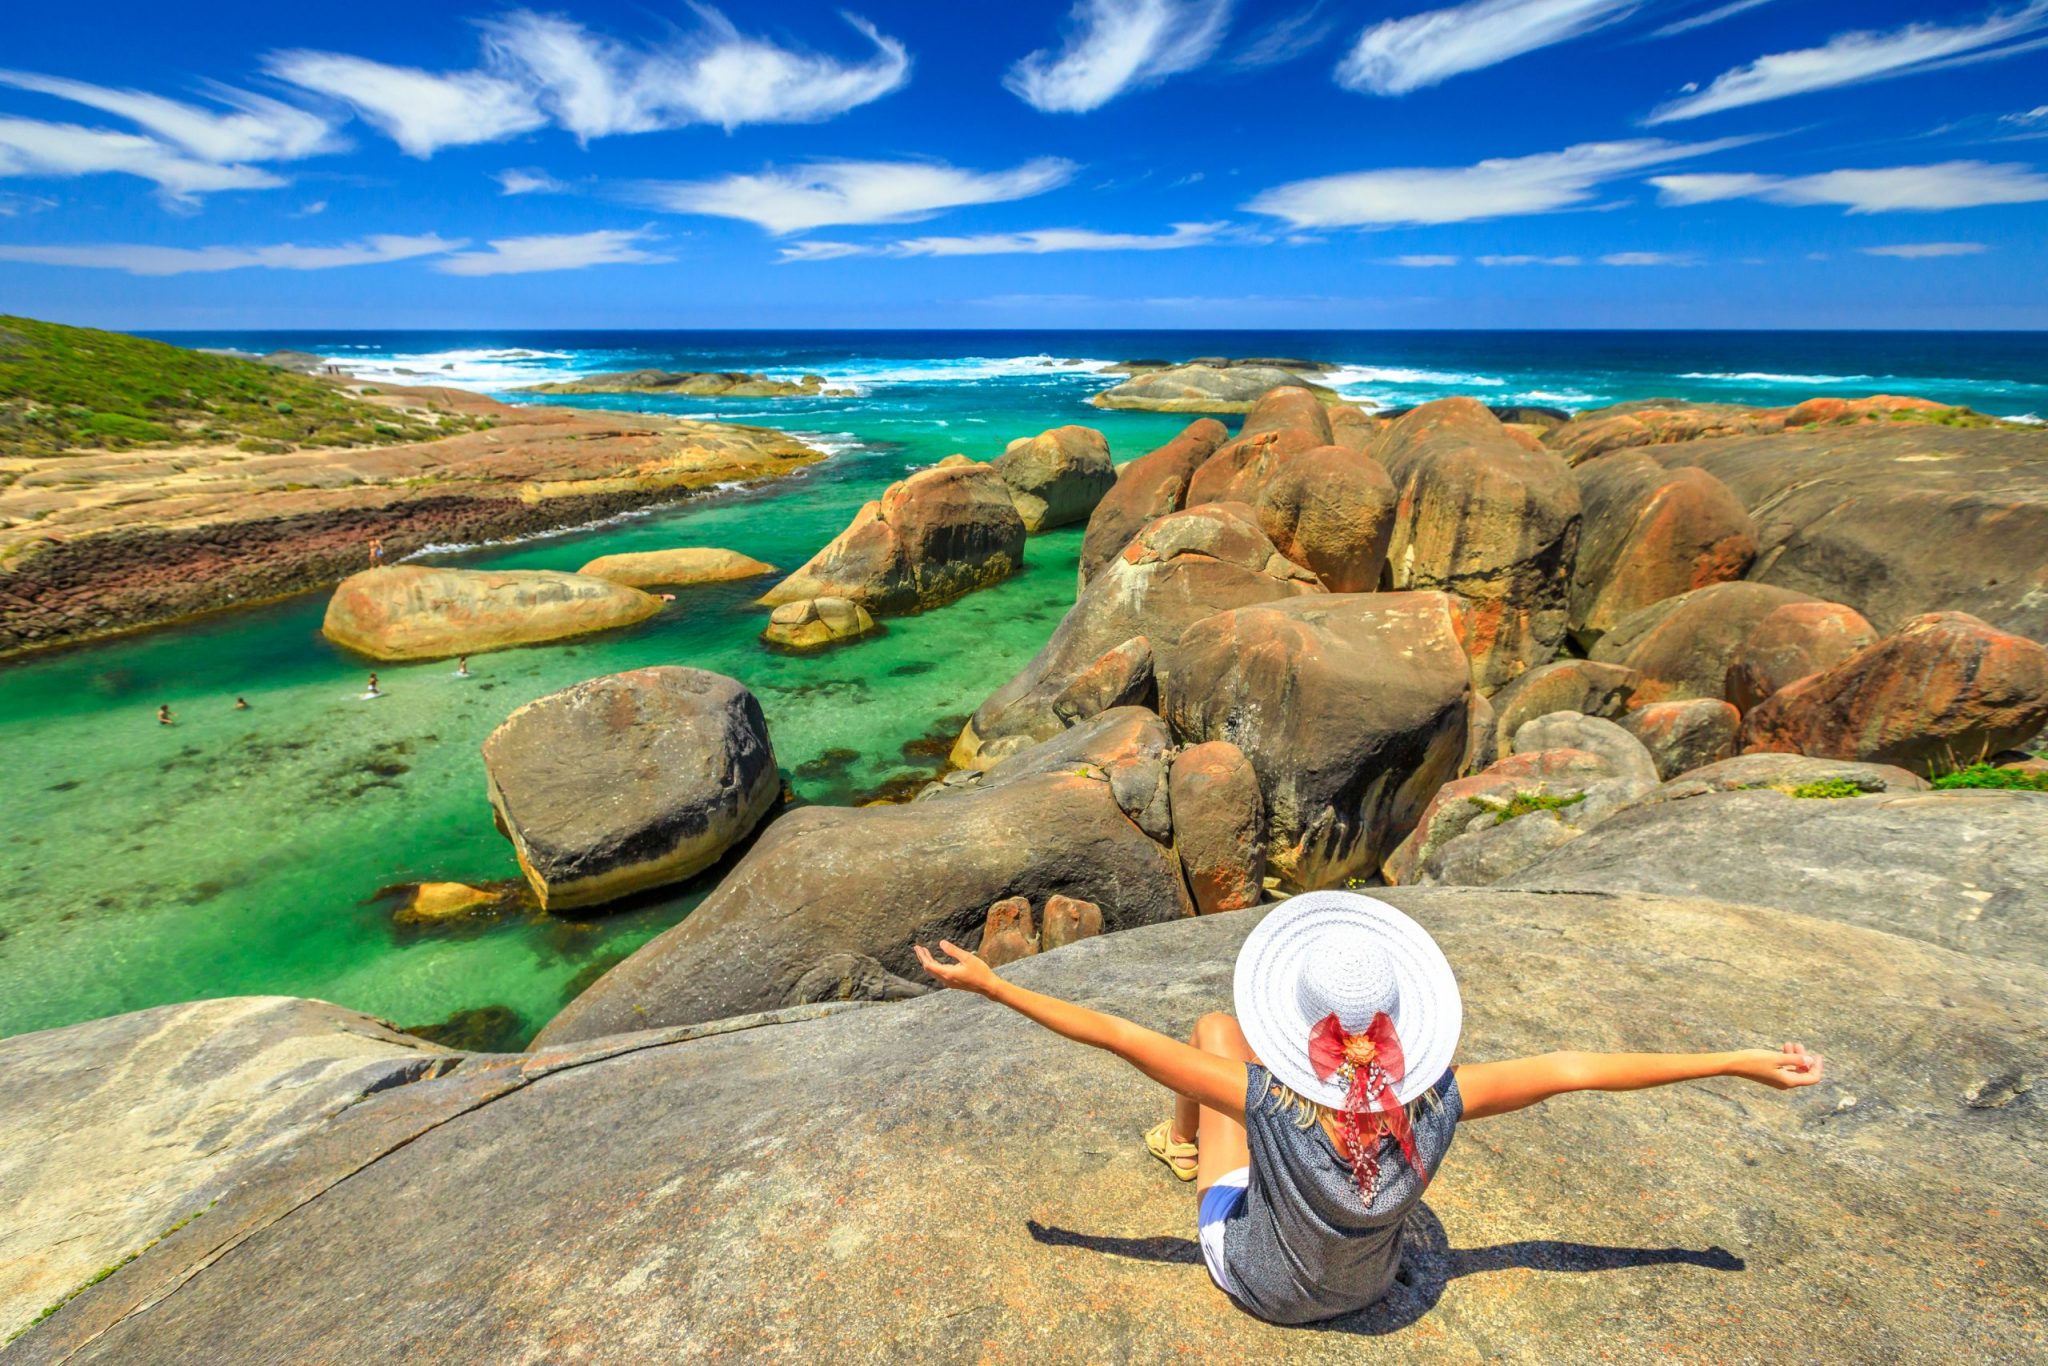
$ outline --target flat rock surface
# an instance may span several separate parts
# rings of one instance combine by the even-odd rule
[[[1626,810],[1503,882],[1518,887],[1655,892],[1775,907],[1877,928],[1973,953],[2048,964],[2048,794],[1991,790],[1895,792],[1845,798],[1796,798],[1777,791],[1718,792],[1654,802]]]
[[[1188,413],[1248,413],[1267,390],[1285,386],[1304,387],[1324,401],[1337,402],[1336,393],[1289,369],[1263,362],[1196,362],[1142,371],[1090,399],[1099,408]]]
[[[1376,1308],[1314,1329],[1275,1329],[1246,1316],[1210,1287],[1195,1246],[1195,1197],[1144,1153],[1138,1135],[1162,1113],[1161,1094],[1108,1055],[1073,1045],[979,999],[949,994],[698,1038],[646,1033],[584,1051],[476,1061],[356,1105],[293,1162],[262,1171],[197,1222],[89,1291],[14,1347],[22,1362],[530,1362],[796,1358],[827,1361],[1597,1361],[2009,1361],[2039,1356],[2048,1265],[2036,1216],[2048,1127],[2027,1086],[2041,1069],[2047,972],[1797,914],[1646,896],[1397,889],[1386,895],[1435,930],[1465,987],[1465,1059],[1557,1048],[1674,1049],[1802,1038],[1829,1055],[1829,1080],[1788,1096],[1725,1079],[1630,1096],[1579,1096],[1464,1128],[1417,1216],[1397,1289]],[[1231,963],[1256,911],[1093,938],[1005,969],[1013,978],[1183,1034],[1202,1011],[1228,1006]]]

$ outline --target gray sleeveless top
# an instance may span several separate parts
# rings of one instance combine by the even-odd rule
[[[1271,1098],[1272,1077],[1262,1065],[1248,1064],[1246,1122],[1251,1160],[1246,1197],[1224,1224],[1224,1261],[1237,1284],[1241,1303],[1261,1318],[1279,1324],[1309,1323],[1366,1307],[1387,1293],[1399,1268],[1404,1220],[1425,1189],[1391,1137],[1381,1138],[1378,1187],[1370,1207],[1364,1205],[1347,1163],[1340,1158],[1319,1124],[1300,1129],[1293,1110]],[[1447,1071],[1435,1088],[1441,1103],[1420,1106],[1413,1125],[1417,1152],[1432,1177],[1450,1146],[1463,1107],[1453,1072]]]

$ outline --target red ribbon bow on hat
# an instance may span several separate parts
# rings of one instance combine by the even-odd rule
[[[1308,1056],[1318,1078],[1326,1082],[1341,1076],[1349,1087],[1342,1113],[1351,1121],[1344,1129],[1354,1171],[1369,1204],[1377,1173],[1377,1160],[1366,1144],[1361,1119],[1372,1114],[1374,1100],[1380,1105],[1373,1136],[1382,1129],[1394,1135],[1410,1167],[1425,1184],[1429,1178],[1417,1154],[1411,1122],[1393,1087],[1405,1074],[1405,1058],[1392,1021],[1385,1012],[1377,1012],[1362,1033],[1347,1033],[1334,1011],[1311,1028]]]

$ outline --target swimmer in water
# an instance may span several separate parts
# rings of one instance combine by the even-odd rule
[[[168,726],[175,724],[170,707],[166,704],[158,706],[157,719],[160,725]]]
[[[456,676],[466,678],[471,676],[467,661],[466,655],[458,657],[458,667],[456,671]]]
[[[378,697],[382,695],[380,690],[377,672],[371,672],[368,677],[368,681],[366,693],[366,697]]]
[[[235,698],[234,709],[238,711],[250,710],[250,705],[245,698],[239,696]]]

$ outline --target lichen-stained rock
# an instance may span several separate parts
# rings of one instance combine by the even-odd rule
[[[1390,476],[1398,499],[1389,559],[1391,585],[1398,589],[1441,590],[1459,594],[1470,604],[1466,641],[1479,690],[1490,693],[1530,668],[1550,661],[1565,636],[1571,573],[1579,537],[1581,502],[1571,471],[1553,451],[1522,446],[1484,406],[1470,399],[1447,399],[1423,405],[1391,424],[1375,451]]]
[[[1809,601],[1806,595],[1758,582],[1733,582],[1694,590],[1632,612],[1601,638],[1590,652],[1593,660],[1634,669],[1641,678],[1632,701],[1637,707],[1654,701],[1722,697],[1729,665],[1753,630],[1772,613],[1788,603]]]
[[[1030,902],[1020,895],[1002,899],[990,907],[975,951],[992,967],[1001,967],[1038,952],[1040,945]]]
[[[1283,557],[1259,528],[1252,510],[1240,504],[1211,504],[1159,518],[1147,526],[1088,585],[1041,651],[1015,677],[991,694],[973,714],[952,754],[956,767],[974,767],[982,743],[1013,736],[1047,739],[1062,727],[1053,702],[1106,651],[1142,633],[1151,641],[1158,672],[1169,648],[1193,622],[1234,607],[1325,591],[1310,572]]]
[[[1118,481],[1104,434],[1085,426],[1067,425],[1011,442],[1003,455],[989,463],[1007,486],[1027,532],[1033,533],[1087,521],[1106,492]]]
[[[1717,699],[1701,699],[1653,703],[1619,717],[1619,726],[1640,741],[1654,760],[1659,777],[1667,780],[1734,756],[1742,718],[1734,705]]]
[[[588,561],[577,573],[635,587],[684,586],[741,580],[775,572],[775,567],[729,549],[706,547],[687,547],[678,549],[611,554]]]
[[[1239,910],[1257,904],[1262,897],[1266,857],[1264,808],[1256,773],[1238,746],[1225,741],[1213,741],[1186,747],[1171,761],[1170,782],[1173,844],[1200,914]]]
[[[1569,749],[1600,755],[1616,776],[1632,778],[1653,784],[1659,781],[1656,762],[1637,736],[1612,721],[1573,712],[1557,712],[1528,721],[1518,728],[1512,739],[1512,752],[1517,754]]]
[[[1510,750],[1513,737],[1523,724],[1540,716],[1566,711],[1613,720],[1625,713],[1642,681],[1637,672],[1620,666],[1579,659],[1562,659],[1527,671],[1491,697],[1493,735],[1475,746],[1475,755],[1483,759],[1482,768]]]
[[[1088,519],[1080,559],[1079,584],[1082,588],[1146,526],[1158,518],[1185,508],[1188,484],[1196,472],[1228,438],[1228,430],[1214,418],[1202,418],[1191,424],[1168,443],[1118,469],[1116,484],[1103,496]]]
[[[1511,755],[1479,773],[1446,784],[1436,792],[1411,834],[1388,856],[1382,871],[1388,882],[1400,885],[1484,885],[1500,880],[1571,841],[1620,810],[1650,796],[1657,788],[1654,775],[1619,771],[1608,756],[1578,748],[1542,748]]]
[[[455,1056],[376,1020],[323,1002],[275,996],[226,998],[162,1007],[0,1040],[0,1280],[0,1343],[62,1299],[182,1221],[199,1217],[234,1183],[238,1166],[284,1150],[365,1095],[454,1060]]]
[[[1336,402],[1336,392],[1305,379],[1302,374],[1269,364],[1198,361],[1139,372],[1089,400],[1095,406],[1107,409],[1183,413],[1249,413],[1262,395],[1277,387],[1303,387],[1322,401]]]
[[[1681,773],[1666,783],[1659,797],[1676,799],[1713,791],[1730,791],[1766,788],[1789,793],[1802,786],[1845,783],[1865,793],[1916,791],[1929,789],[1927,780],[1902,768],[1890,765],[1821,758],[1787,753],[1754,753],[1739,755]]]
[[[1240,438],[1291,428],[1301,428],[1314,438],[1314,444],[1327,445],[1333,442],[1332,428],[1322,401],[1308,389],[1295,384],[1271,389],[1260,395],[1247,414],[1239,430]]]
[[[1570,630],[1577,641],[1589,644],[1633,611],[1693,589],[1741,578],[1756,554],[1755,528],[1745,508],[1717,478],[1693,466],[1667,469],[1649,456],[1634,451],[1614,454],[1581,466],[1575,472],[1583,502],[1583,521],[1570,595]]]
[[[1363,592],[1382,586],[1395,515],[1395,493],[1386,471],[1371,457],[1330,444],[1314,445],[1303,428],[1283,428],[1224,446],[1196,474],[1188,495],[1192,503],[1236,501],[1250,505],[1262,529],[1284,555],[1314,572],[1332,593]]]
[[[604,579],[539,570],[484,571],[396,564],[357,573],[338,585],[327,607],[322,632],[335,643],[374,659],[390,661],[443,658],[554,640],[634,624],[662,610],[659,598]]]
[[[1040,932],[1040,951],[1048,952],[1096,935],[1102,933],[1102,912],[1095,903],[1059,894],[1049,898],[1044,908]]]
[[[865,505],[845,530],[807,563],[761,597],[768,606],[821,597],[841,597],[859,603],[876,616],[903,614],[937,606],[1008,577],[1022,565],[1026,532],[1007,485],[993,467],[962,460],[922,470],[888,487],[880,500]]]
[[[596,678],[538,699],[514,711],[483,743],[489,801],[544,909],[591,906],[652,887],[683,880],[712,865],[759,822],[780,795],[780,780],[763,713],[752,693],[731,678],[701,670],[664,665]]]
[[[1113,708],[1128,706],[1155,708],[1157,700],[1152,647],[1148,638],[1140,634],[1109,650],[1078,673],[1052,701],[1052,711],[1061,723],[1070,726]]]
[[[1632,893],[1395,888],[1380,893],[1432,930],[1464,987],[1463,1059],[1501,1059],[1555,1050],[1672,1051],[1802,1040],[1829,1054],[1828,1079],[1788,1094],[1729,1079],[1552,1102],[1532,1116],[1471,1122],[1407,1225],[1402,1274],[1385,1301],[1314,1331],[1264,1325],[1211,1288],[1194,1243],[1195,1200],[1136,1141],[1163,1114],[1161,1094],[1118,1061],[960,992],[712,1030],[650,1033],[384,1090],[356,1105],[269,1181],[239,1184],[202,1218],[89,1290],[10,1349],[24,1366],[321,1361],[493,1361],[631,1358],[953,1361],[964,1354],[1017,1361],[1358,1361],[1362,1338],[1387,1359],[1440,1366],[1498,1357],[1531,1362],[1649,1361],[2016,1362],[2038,1357],[2048,1258],[2033,1220],[2048,1143],[2037,1093],[2048,971],[1792,912]],[[1180,1037],[1204,1011],[1231,1009],[1231,966],[1257,910],[1102,936],[1009,967],[1005,977]]]
[[[892,975],[921,978],[910,945],[946,939],[972,947],[993,903],[1018,895],[1039,906],[1055,892],[1094,902],[1102,909],[1105,934],[1194,913],[1171,852],[1131,822],[1103,776],[1067,772],[1034,775],[929,801],[860,808],[802,807],[777,818],[701,906],[600,978],[542,1030],[535,1047],[550,1047],[619,1032],[693,1023],[802,1003],[797,985],[815,962],[837,953],[871,958]]]
[[[1264,480],[1265,474],[1276,459],[1316,448],[1320,444],[1315,434],[1305,428],[1289,426],[1260,432],[1225,443],[1192,474],[1185,500],[1190,507],[1207,503],[1236,502],[1250,505]]]
[[[1617,450],[1691,442],[1704,438],[1778,431],[1784,426],[1784,410],[1756,410],[1732,404],[1696,404],[1683,399],[1651,399],[1618,404],[1577,414],[1571,421],[1548,432],[1544,440],[1575,466]]]
[[[2048,462],[2048,433],[2033,429],[1884,420],[1656,448],[1649,453],[1669,465],[1697,465],[1721,479],[1749,508],[1758,528],[1759,554],[1750,578],[1850,606],[1881,631],[1893,630],[1910,617],[1930,611],[1966,611],[1998,627],[2048,644]]]
[[[1471,690],[1469,663],[1459,644],[1456,602],[1439,592],[1316,596],[1217,613],[1189,628],[1172,653],[1161,683],[1162,712],[1184,743],[1226,740],[1240,748],[1258,776],[1268,824],[1268,867],[1290,890],[1336,886],[1373,874],[1387,851],[1409,831],[1432,793],[1456,774],[1466,744]]]
[[[1724,681],[1724,697],[1741,712],[1749,712],[1782,687],[1834,666],[1877,639],[1877,632],[1859,612],[1837,603],[1809,601],[1784,604],[1763,618],[1749,633],[1731,659]]]
[[[1044,741],[1018,750],[987,767],[979,785],[992,786],[1042,774],[1098,770],[1107,778],[1120,809],[1148,835],[1165,843],[1172,838],[1169,777],[1173,739],[1163,720],[1151,710],[1133,705],[1107,710]],[[962,789],[941,787],[934,795],[947,795]]]
[[[1746,750],[1780,751],[1893,764],[1924,774],[1967,765],[2026,741],[2048,724],[2048,649],[2025,637],[1997,630],[1967,613],[1947,612],[1922,615],[1829,669],[1782,688],[1744,718],[1742,741]]]
[[[1337,404],[1327,407],[1326,416],[1332,430],[1332,443],[1352,451],[1370,454],[1387,424],[1385,420],[1368,414],[1362,408],[1352,404]]]
[[[783,603],[775,607],[761,637],[766,643],[786,649],[804,651],[858,639],[875,631],[878,626],[864,605],[843,598],[826,596]]]
[[[2040,915],[2040,889],[2048,883],[2048,794],[2013,791],[1893,792],[1833,799],[1801,797],[1769,790],[1710,793],[1650,802],[1621,813],[1577,841],[1512,876],[1508,886],[1697,895],[1823,917],[1926,941],[1967,953],[2048,965],[2048,920]]]

